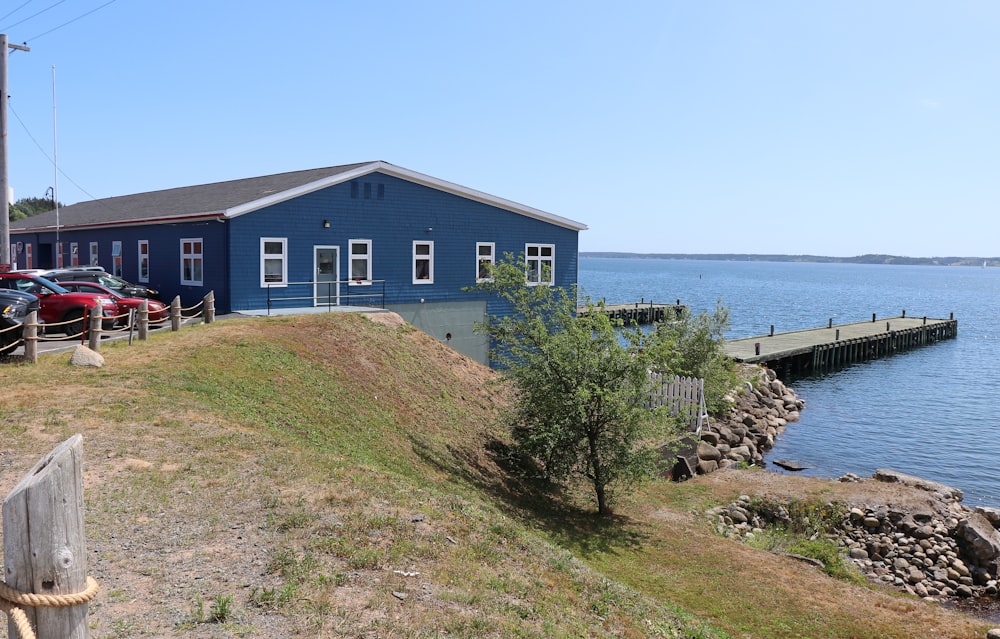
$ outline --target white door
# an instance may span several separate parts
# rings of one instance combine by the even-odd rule
[[[314,290],[314,306],[332,306],[339,305],[339,246],[314,246],[314,269],[315,273]]]

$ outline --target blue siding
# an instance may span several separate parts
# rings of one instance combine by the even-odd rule
[[[225,237],[226,225],[215,221],[184,224],[168,224],[152,226],[125,226],[106,229],[78,230],[62,230],[58,240],[63,244],[64,267],[71,266],[69,248],[71,242],[78,242],[80,266],[89,264],[89,244],[94,241],[98,242],[99,265],[112,272],[112,246],[114,241],[122,241],[122,278],[132,282],[139,282],[138,240],[149,241],[150,266],[149,287],[159,290],[161,299],[168,303],[178,294],[184,307],[195,306],[210,290],[215,292],[217,309],[223,310],[229,307],[226,282],[227,246]],[[203,238],[203,286],[180,285],[181,273],[180,238]],[[34,268],[55,267],[54,254],[40,255],[40,247],[47,244],[56,247],[55,233],[11,233],[12,241],[32,245]],[[25,268],[23,253],[18,256],[20,268]]]
[[[287,238],[289,282],[314,281],[313,265],[314,245],[334,245],[340,248],[340,278],[348,279],[350,239],[371,239],[372,277],[376,280],[385,280],[385,304],[397,304],[474,299],[461,289],[476,283],[476,242],[495,242],[498,260],[506,253],[522,254],[526,243],[555,244],[555,284],[566,287],[577,282],[578,232],[377,172],[358,180],[353,190],[351,183],[341,184],[235,218],[229,223],[231,243],[230,264],[233,310],[264,309],[268,296],[260,284],[261,259],[260,237]],[[434,242],[434,284],[412,284],[413,241]],[[313,293],[310,286],[289,287],[271,294],[283,297],[308,297]],[[368,287],[340,287],[342,296]],[[330,228],[323,228],[323,220],[330,221]],[[287,306],[309,305],[305,304],[289,302]],[[377,198],[381,186],[383,199]]]

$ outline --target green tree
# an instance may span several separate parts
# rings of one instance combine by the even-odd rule
[[[593,489],[600,514],[610,514],[612,493],[648,477],[655,471],[655,444],[663,443],[674,428],[673,419],[646,407],[651,389],[650,370],[667,370],[676,357],[672,335],[625,327],[600,311],[577,314],[576,291],[556,287],[527,285],[524,261],[509,255],[490,269],[491,278],[470,289],[495,294],[508,303],[511,313],[492,317],[477,328],[491,337],[493,356],[513,390],[514,401],[508,415],[515,451],[536,461],[546,479],[560,483],[582,475]],[[586,300],[588,312],[595,306]]]
[[[717,414],[728,408],[726,397],[739,382],[738,370],[735,363],[724,352],[724,334],[729,326],[729,312],[719,300],[713,313],[704,312],[693,316],[687,308],[676,321],[657,324],[655,331],[662,335],[663,339],[675,345],[675,356],[671,361],[673,374],[704,379],[706,404],[710,413]]]
[[[33,198],[22,198],[9,206],[9,219],[12,221],[32,216],[55,209],[55,201],[50,198]]]

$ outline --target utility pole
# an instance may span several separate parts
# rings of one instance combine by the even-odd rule
[[[8,44],[7,34],[0,34],[0,202],[3,206],[0,210],[0,272],[10,270],[11,266],[9,220],[10,195],[8,175],[8,120],[7,116],[8,104],[8,48],[29,52],[28,46]]]

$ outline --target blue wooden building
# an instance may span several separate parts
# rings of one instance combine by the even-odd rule
[[[488,306],[497,302],[462,291],[480,278],[482,265],[502,258],[507,253],[525,256],[529,284],[567,286],[577,283],[578,235],[584,224],[384,162],[379,161],[308,170],[83,202],[11,223],[12,260],[18,268],[52,268],[97,264],[122,277],[158,289],[166,302],[179,295],[184,306],[192,305],[214,290],[218,312],[272,313],[353,306],[380,306],[397,312],[414,325],[482,362],[488,359],[485,339],[472,333],[473,323],[501,310]]]

